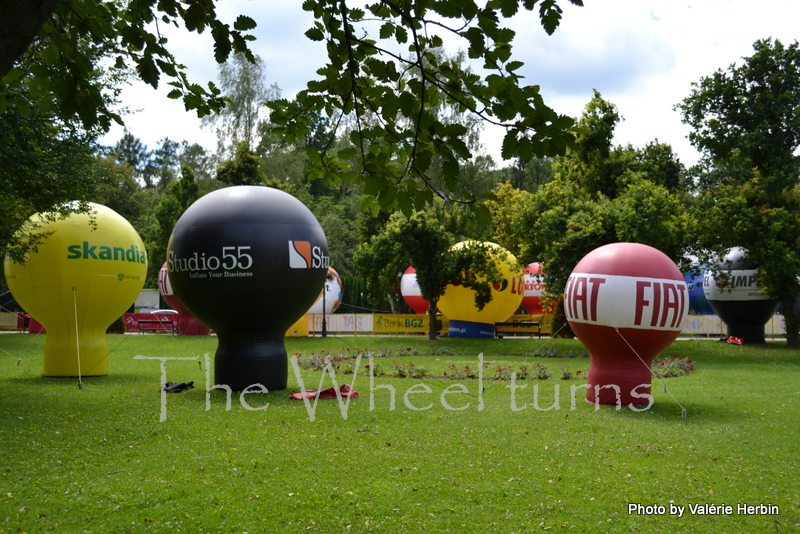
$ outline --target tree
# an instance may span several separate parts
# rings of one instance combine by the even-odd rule
[[[123,135],[114,147],[114,153],[117,161],[126,163],[134,169],[138,177],[148,189],[156,187],[166,188],[176,175],[180,162],[181,151],[187,147],[166,137],[159,142],[155,149],[151,151],[139,138],[134,136],[129,130],[125,129]]]
[[[785,47],[780,41],[760,40],[754,44],[755,55],[746,58],[742,66],[731,65],[727,71],[720,70],[694,84],[692,92],[678,107],[683,115],[683,121],[695,130],[688,136],[691,143],[716,163],[741,154],[743,160],[740,164],[762,172],[765,187],[774,187],[772,192],[783,190],[786,184],[797,182],[800,165],[800,155],[796,152],[800,142],[800,51],[798,42]]]
[[[725,71],[720,70],[694,84],[692,92],[679,106],[684,122],[694,128],[688,139],[704,154],[704,171],[698,183],[698,216],[706,222],[698,230],[697,254],[706,257],[713,252],[719,253],[734,247],[745,247],[749,261],[758,266],[757,278],[765,291],[783,303],[788,347],[800,348],[800,316],[795,305],[800,294],[800,156],[800,47],[797,42],[787,46],[776,40],[759,40],[754,45],[755,53],[738,66],[732,65]]]
[[[258,156],[243,142],[238,142],[230,159],[224,162],[217,168],[217,179],[222,182],[231,185],[262,185],[265,178],[264,174],[260,167]]]
[[[141,186],[137,180],[135,171],[129,164],[117,162],[112,156],[97,156],[93,166],[93,176],[97,185],[97,191],[89,197],[90,201],[109,207],[133,224],[138,218],[142,216],[147,208],[147,192],[143,191]]]
[[[26,115],[13,108],[0,116],[0,256],[10,255],[18,262],[45,237],[36,225],[27,224],[21,233],[16,232],[36,212],[58,213],[65,215],[79,211],[87,211],[86,203],[71,203],[90,199],[98,186],[92,179],[92,168],[94,160],[92,153],[92,137],[69,123],[59,122],[49,113],[33,108]]]
[[[152,186],[152,182],[146,174],[151,155],[146,145],[139,138],[135,136],[126,128],[123,133],[123,135],[117,142],[114,148],[114,154],[117,161],[121,163],[127,163],[148,187]]]
[[[208,151],[202,146],[196,143],[190,144],[184,140],[179,151],[179,158],[180,164],[188,166],[191,170],[199,184],[205,184],[206,186],[201,185],[201,195],[219,187],[207,184],[210,182],[215,181],[213,177],[215,171],[214,162],[215,158],[214,154]]]
[[[183,66],[169,52],[167,39],[158,32],[158,24],[181,26],[192,32],[201,33],[209,29],[215,43],[215,58],[218,63],[224,62],[233,51],[251,55],[246,42],[254,38],[246,32],[257,26],[251,18],[240,15],[231,26],[218,19],[213,0],[191,1],[171,0],[156,3],[135,1],[122,3],[107,1],[76,0],[65,2],[23,0],[19,2],[3,2],[0,9],[0,114],[11,102],[22,106],[21,98],[9,98],[8,90],[26,85],[31,88],[30,100],[33,106],[46,109],[56,102],[55,108],[62,119],[79,118],[87,129],[97,126],[107,130],[112,121],[122,124],[122,119],[110,106],[107,84],[98,79],[90,56],[104,55],[113,61],[109,70],[120,72],[134,71],[141,80],[157,88],[163,74],[170,80],[170,98],[182,98],[187,110],[195,110],[202,116],[219,109],[224,103],[219,91],[212,83],[206,89],[190,81]],[[34,65],[18,60],[30,48],[36,49],[45,61]],[[93,53],[86,55],[87,46]]]
[[[569,276],[573,268],[583,256],[598,246],[616,241],[613,229],[612,211],[609,200],[605,197],[596,198],[580,187],[576,182],[558,178],[541,187],[533,194],[526,193],[512,202],[519,208],[516,212],[504,216],[510,223],[510,227],[504,228],[505,241],[516,240],[522,262],[537,261],[543,264],[548,296],[551,300],[549,305],[554,314],[553,331],[566,338],[573,335],[566,322],[562,307],[562,296]],[[494,213],[495,220],[501,215]]]
[[[174,227],[180,217],[191,204],[199,198],[199,189],[193,173],[187,165],[181,165],[181,178],[170,183],[166,192],[155,207],[150,229],[145,239],[150,260],[146,284],[150,287],[156,286],[158,282],[158,274],[166,258],[166,250]]]
[[[275,84],[267,86],[265,80],[266,65],[258,55],[251,62],[245,53],[236,53],[227,61],[219,66],[218,84],[227,104],[216,114],[208,115],[203,118],[203,125],[215,125],[218,142],[218,151],[220,155],[231,149],[241,142],[249,148],[254,149],[259,145],[259,126],[266,118],[266,102],[280,97],[280,88]]]
[[[553,163],[552,158],[543,157],[545,158],[534,158],[527,162],[518,158],[508,167],[501,169],[505,179],[500,182],[507,182],[517,189],[532,192],[536,191],[539,187],[551,181],[553,177]]]
[[[626,171],[634,165],[636,158],[635,152],[631,147],[613,146],[613,138],[616,127],[623,120],[614,104],[604,99],[598,91],[594,89],[592,99],[588,102],[578,123],[580,129],[574,146],[554,166],[554,173],[569,176],[571,180],[578,181],[585,191],[594,196],[602,195],[609,198],[614,198],[624,184],[620,180]]]
[[[424,212],[415,212],[408,218],[398,212],[392,216],[383,232],[374,236],[370,241],[359,246],[355,258],[356,266],[364,273],[372,287],[390,287],[398,285],[398,277],[410,265],[416,269],[417,280],[422,296],[429,302],[430,340],[436,339],[435,317],[437,304],[449,284],[461,284],[475,291],[475,302],[480,310],[491,300],[491,282],[498,280],[499,270],[490,248],[481,243],[473,242],[457,251],[451,250],[453,241],[438,221]]]
[[[356,125],[350,137],[352,146],[342,148],[332,143],[308,150],[310,178],[323,177],[330,184],[358,182],[364,191],[363,206],[371,211],[402,209],[406,214],[438,197],[451,199],[451,191],[433,186],[427,174],[434,158],[442,158],[446,185],[459,175],[459,160],[469,160],[473,155],[463,138],[465,126],[447,123],[434,113],[441,100],[506,130],[503,145],[504,159],[556,156],[573,143],[574,121],[553,111],[544,102],[537,85],[524,85],[518,71],[524,64],[511,57],[515,33],[500,22],[521,10],[537,10],[544,30],[552,34],[563,16],[557,0],[493,0],[480,7],[475,0],[418,0],[411,2],[377,0],[368,6],[370,16],[360,5],[348,5],[347,0],[305,0],[303,7],[314,15],[314,26],[305,33],[309,39],[327,42],[327,63],[294,101],[279,100],[270,104],[272,122],[290,145],[308,138],[319,115],[332,119],[335,128],[345,116],[353,116]],[[86,128],[108,129],[112,121],[123,122],[114,109],[113,84],[101,73],[129,73],[156,88],[164,77],[171,88],[169,98],[182,99],[187,110],[195,110],[200,117],[219,110],[226,101],[213,82],[204,87],[190,81],[184,67],[170,53],[168,40],[159,33],[159,24],[175,25],[197,33],[209,30],[215,42],[214,59],[221,64],[237,51],[256,61],[247,45],[256,22],[247,16],[238,16],[231,26],[218,18],[213,0],[166,0],[155,3],[76,0],[61,3],[24,1],[0,6],[0,114],[10,109],[52,109],[61,120],[79,119]],[[485,76],[469,72],[455,61],[437,59],[435,53],[444,43],[443,36],[454,36],[466,44],[469,59],[481,61]],[[21,54],[29,48],[42,60],[31,64]],[[93,59],[103,57],[110,60],[108,69],[96,69]],[[417,68],[419,75],[405,82],[403,72]],[[368,113],[380,118],[376,124],[364,120]],[[412,57],[403,57],[397,47],[408,49]],[[580,6],[583,0],[565,0]]]
[[[303,8],[313,13],[316,23],[306,34],[309,39],[327,42],[328,63],[318,71],[322,79],[310,82],[294,101],[280,100],[271,103],[271,120],[291,142],[302,139],[312,127],[306,115],[309,110],[324,112],[337,123],[345,116],[353,116],[352,146],[310,153],[316,176],[348,182],[357,179],[364,184],[364,207],[374,212],[399,208],[407,214],[429,202],[435,196],[452,199],[451,191],[434,187],[429,174],[432,161],[439,156],[444,161],[444,181],[450,184],[459,171],[459,159],[468,160],[473,155],[461,137],[467,132],[462,124],[448,124],[435,114],[441,100],[506,130],[503,146],[503,158],[560,155],[572,141],[573,119],[559,115],[545,105],[537,86],[525,86],[516,71],[523,65],[511,57],[514,32],[500,24],[501,18],[514,16],[521,7],[531,10],[538,5],[545,31],[553,32],[561,19],[561,10],[555,1],[517,0],[490,2],[480,8],[474,0],[460,0],[401,2],[378,1],[369,5],[367,11],[338,0],[306,0]],[[484,77],[468,72],[455,61],[437,58],[435,51],[443,45],[442,34],[458,36],[467,42],[469,59],[483,60],[483,67],[492,72]],[[412,52],[409,59],[396,51],[398,46]],[[414,69],[420,76],[406,80],[404,74]],[[355,158],[358,167],[351,167],[349,161]],[[570,0],[573,4],[582,5],[581,0]]]
[[[582,128],[575,147],[554,163],[554,178],[531,193],[519,190],[506,183],[495,190],[497,200],[487,203],[493,219],[494,239],[526,262],[537,261],[544,264],[544,279],[554,316],[553,323],[554,331],[571,336],[562,307],[562,295],[572,269],[587,254],[599,246],[620,241],[631,241],[650,245],[662,251],[678,264],[684,254],[693,218],[687,214],[683,190],[670,189],[664,185],[682,174],[682,167],[673,156],[670,146],[652,143],[642,150],[613,145],[613,131],[620,118],[614,105],[605,101],[596,90],[579,122]]]
[[[670,145],[661,143],[656,140],[646,145],[638,154],[636,170],[646,174],[649,180],[664,187],[668,190],[675,191],[679,190],[684,191],[689,188],[685,168],[674,153]]]

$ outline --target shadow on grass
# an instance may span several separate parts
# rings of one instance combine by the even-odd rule
[[[625,406],[620,410],[616,410],[616,406],[601,406],[599,412],[604,412],[629,419],[638,419],[644,421],[672,422],[694,426],[715,425],[721,423],[727,423],[739,417],[740,412],[729,407],[707,403],[684,401],[679,404],[670,398],[656,401],[649,409],[637,412]]]

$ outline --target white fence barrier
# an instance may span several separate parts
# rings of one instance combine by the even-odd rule
[[[325,316],[327,332],[357,335],[361,333],[390,334],[420,334],[428,331],[428,316],[418,315],[362,314],[333,314]],[[682,329],[682,335],[721,337],[727,335],[727,327],[716,315],[688,315]],[[767,337],[777,337],[785,335],[785,324],[783,315],[774,315],[765,326],[765,333]],[[310,333],[319,333],[322,329],[322,315],[308,315]],[[549,334],[549,330],[543,330],[544,334]],[[446,330],[446,317],[443,321]],[[442,320],[441,315],[437,320]]]

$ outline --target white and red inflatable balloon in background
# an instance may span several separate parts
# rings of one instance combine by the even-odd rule
[[[652,403],[651,388],[651,367],[653,359],[676,339],[681,331],[688,312],[687,286],[682,273],[670,258],[655,248],[636,243],[615,243],[600,247],[589,253],[577,264],[568,280],[564,296],[564,310],[571,328],[591,354],[586,401],[600,404],[643,405]]]
[[[323,300],[324,300],[324,313],[329,314],[334,313],[341,303],[343,298],[343,284],[340,275],[331,267],[329,267],[326,282],[323,291],[325,291],[325,300],[321,291],[319,297],[307,312],[307,314],[323,314]]]
[[[529,315],[543,315],[552,314],[552,311],[545,311],[542,307],[542,296],[547,286],[542,280],[543,271],[541,269],[541,264],[537,263],[531,263],[523,269],[524,277],[524,291],[522,301],[522,305]]]
[[[210,335],[211,329],[205,325],[188,311],[173,293],[168,274],[168,265],[166,261],[160,270],[158,279],[159,291],[163,298],[172,309],[178,312],[178,332],[182,335]]]
[[[401,277],[401,283],[400,287],[401,293],[406,303],[413,309],[416,314],[427,314],[429,307],[429,302],[422,297],[421,291],[417,283],[416,269],[410,265]]]

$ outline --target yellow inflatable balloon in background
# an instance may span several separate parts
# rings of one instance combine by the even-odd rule
[[[108,207],[90,203],[92,212],[76,214],[50,222],[43,221],[38,213],[30,219],[41,223],[41,232],[52,232],[22,264],[6,258],[4,268],[8,286],[19,305],[47,329],[47,337],[44,349],[44,376],[98,376],[108,374],[108,349],[105,335],[106,329],[134,303],[144,284],[147,270],[147,255],[141,238],[128,221]]]
[[[449,285],[437,304],[442,314],[450,320],[449,335],[453,337],[494,337],[494,323],[506,321],[520,306],[524,291],[524,276],[522,268],[510,252],[495,243],[485,243],[492,248],[500,271],[502,282],[492,284],[492,300],[480,311],[475,304],[475,292],[460,285]],[[452,247],[456,249],[467,246],[469,242],[461,242]]]

